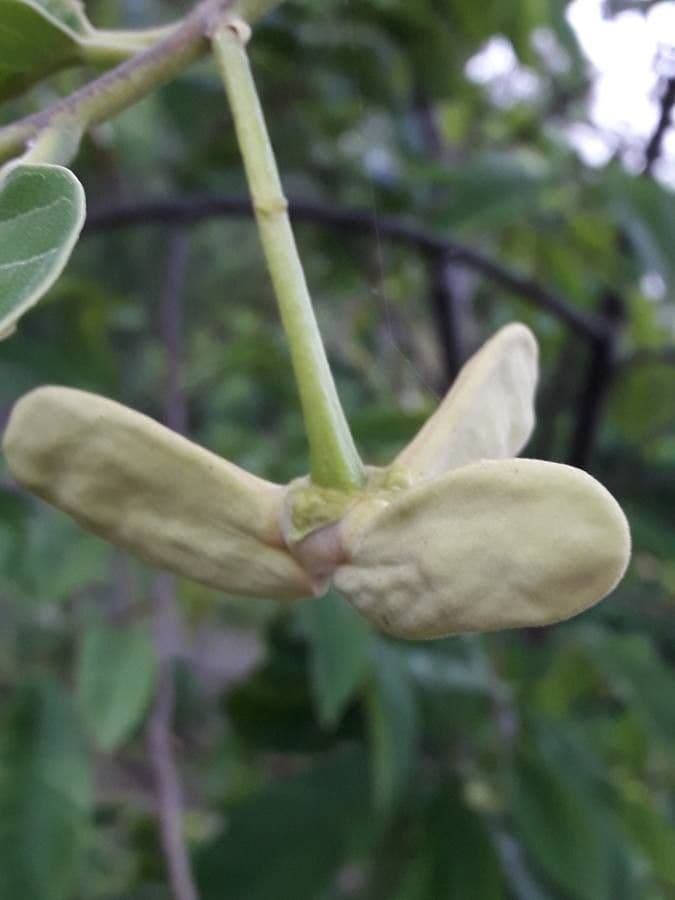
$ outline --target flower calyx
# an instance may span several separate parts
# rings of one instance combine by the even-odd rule
[[[314,581],[317,593],[321,594],[325,592],[336,569],[348,559],[344,534],[352,533],[385,508],[412,483],[410,476],[400,465],[386,468],[367,467],[365,484],[360,488],[348,491],[315,486],[307,476],[295,480],[287,486],[280,519],[281,529],[286,545]]]

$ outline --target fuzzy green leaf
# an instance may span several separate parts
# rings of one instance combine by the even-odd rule
[[[11,334],[23,313],[38,302],[62,272],[76,243],[85,220],[85,196],[81,184],[72,172],[65,167],[53,165],[27,165],[19,164],[10,170],[0,185],[0,338]]]

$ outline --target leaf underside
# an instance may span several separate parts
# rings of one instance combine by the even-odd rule
[[[40,300],[62,272],[76,243],[85,219],[85,198],[83,188],[72,172],[64,167],[52,165],[23,165],[19,164],[8,173],[0,189],[0,337],[9,335],[24,312]]]

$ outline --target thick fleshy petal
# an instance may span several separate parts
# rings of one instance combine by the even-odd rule
[[[29,393],[16,404],[4,435],[3,448],[12,474],[28,489],[75,518],[85,528],[130,551],[147,562],[232,594],[293,599],[313,595],[311,582],[284,546],[278,523],[284,488],[259,479],[187,440],[145,416],[99,396],[63,387],[44,387]]]
[[[515,459],[478,463],[458,469],[433,482],[415,486],[364,522],[362,516],[352,528],[348,517],[342,524],[343,540],[348,561],[335,572],[334,583],[338,590],[377,627],[396,636],[408,638],[432,638],[455,633],[544,625],[571,617],[600,600],[616,586],[626,569],[630,552],[630,535],[625,516],[616,501],[604,487],[583,471],[567,466],[535,460]]]
[[[534,427],[534,397],[538,372],[538,352],[535,337],[525,325],[514,323],[502,328],[465,364],[444,400],[413,440],[399,455],[394,463],[409,471],[414,481],[432,479],[450,470],[483,459],[498,459],[516,456],[525,445]]]

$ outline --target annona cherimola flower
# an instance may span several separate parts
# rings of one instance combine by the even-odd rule
[[[366,484],[359,490],[341,491],[317,487],[304,478],[283,487],[255,477],[140,414],[104,398],[64,387],[43,387],[18,401],[4,435],[3,447],[11,472],[29,490],[73,516],[80,524],[147,561],[230,594],[291,600],[322,594],[331,584],[377,628],[403,638],[431,638],[455,633],[547,624],[572,616],[606,596],[622,578],[630,555],[630,531],[620,506],[603,486],[580,469],[544,461],[515,458],[528,440],[534,424],[533,402],[537,378],[537,345],[528,328],[515,323],[502,329],[466,364],[438,410],[388,468],[368,470]]]

